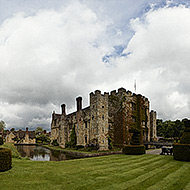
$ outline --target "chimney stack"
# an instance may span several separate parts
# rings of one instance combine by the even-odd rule
[[[77,99],[76,97],[77,105],[77,111],[81,110],[82,108],[82,97],[78,97]]]
[[[65,109],[66,105],[64,104],[62,104],[61,107],[62,111],[62,115],[66,114],[66,110]]]

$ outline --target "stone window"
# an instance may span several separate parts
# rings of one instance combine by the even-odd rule
[[[104,120],[104,115],[102,115],[102,120]]]
[[[104,108],[104,106],[101,107]]]
[[[87,121],[85,121],[85,128],[87,128]]]
[[[93,121],[94,117],[92,114],[92,119]]]
[[[85,143],[87,143],[87,136],[85,136]]]
[[[136,104],[134,103],[132,103],[132,110],[135,111],[136,111]]]
[[[110,130],[111,129],[111,125],[109,123],[108,129]]]
[[[134,115],[132,118],[133,123],[134,122],[136,122],[136,117]]]

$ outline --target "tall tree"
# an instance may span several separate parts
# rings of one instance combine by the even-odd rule
[[[161,136],[167,138],[174,137],[172,138],[176,137],[180,138],[183,132],[184,127],[184,123],[185,119],[181,120],[183,121],[178,120],[174,121],[168,120],[163,122],[162,120],[158,119],[157,120],[157,136]]]
[[[37,127],[35,131],[36,136],[37,135],[41,135],[43,131],[43,128],[41,127]]]
[[[4,121],[2,119],[0,122],[0,131],[3,129],[5,129],[6,125]]]
[[[9,131],[14,132],[15,130],[15,128],[11,128],[11,130]]]

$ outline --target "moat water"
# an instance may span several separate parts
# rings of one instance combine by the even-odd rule
[[[31,159],[31,160],[38,161],[60,161],[64,160],[75,159],[75,158],[55,150],[51,150],[43,147],[42,146],[30,145],[16,145],[17,149],[21,155],[23,157],[27,157]]]

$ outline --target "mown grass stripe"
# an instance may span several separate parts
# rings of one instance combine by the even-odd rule
[[[184,190],[190,190],[190,182],[188,182],[184,188]]]
[[[180,189],[178,190],[185,188],[186,185],[188,184],[190,175],[190,165],[189,163],[185,163],[181,162],[181,163],[176,163],[177,161],[175,162],[175,164],[179,164],[177,165],[180,166],[175,172],[172,172],[168,175],[161,181],[160,182],[155,184],[149,188],[147,189],[150,190],[154,190],[158,189],[158,187],[162,189],[168,189],[166,190],[173,189]]]
[[[146,161],[135,162],[128,160],[129,161],[125,160],[124,159],[121,163],[120,160],[118,164],[111,164],[111,162],[103,165],[98,165],[94,167],[91,166],[93,165],[86,165],[84,166],[80,164],[79,163],[80,167],[80,171],[81,175],[82,173],[91,172],[91,175],[95,174],[93,175],[96,177],[98,172],[99,175],[103,173],[114,172],[121,172],[121,170],[133,170],[135,168],[143,166],[143,167],[148,164],[152,164],[151,163],[155,164],[156,160],[161,161],[159,157],[149,157],[151,158],[144,160]],[[67,173],[67,175],[72,175],[76,173],[77,175],[77,170],[74,171],[70,170]],[[77,168],[79,167],[78,165]],[[164,161],[164,158],[163,159]]]
[[[100,172],[96,170],[93,172],[91,172],[88,178],[91,178],[97,181],[98,179],[98,185],[96,185],[96,188],[100,188],[103,186],[105,188],[108,186],[108,189],[112,187],[114,182],[116,185],[116,186],[120,183],[122,183],[133,179],[139,176],[144,174],[146,170],[149,172],[151,171],[149,170],[153,170],[156,168],[155,165],[161,165],[159,164],[165,165],[163,164],[168,164],[168,161],[166,160],[158,160],[157,163],[154,162],[148,165],[142,165],[141,167],[137,166],[135,167],[137,168],[131,168],[130,170],[127,168],[120,168],[120,170],[116,171],[114,170],[109,172],[103,171]],[[101,184],[105,184],[105,180],[106,181],[106,185],[102,186],[104,185]],[[83,186],[84,188],[87,186]],[[111,183],[108,182],[111,181]]]
[[[158,173],[163,171],[163,169],[161,166],[159,169],[153,168],[155,169],[146,172],[142,172],[139,176],[139,174],[134,175],[132,179],[128,181],[126,177],[126,181],[119,184],[121,186],[125,186],[124,190],[125,189],[134,189],[138,188],[137,184],[141,183],[141,188],[143,183],[142,182],[157,174]],[[171,168],[173,169],[174,164],[172,165],[169,163],[165,165],[165,168]],[[118,184],[113,185],[115,186],[112,185],[113,189],[114,188],[118,187]],[[105,189],[110,189],[111,187],[111,186],[109,187],[104,188],[106,187],[103,188]],[[150,166],[149,164],[147,167]]]
[[[167,185],[167,190],[178,190],[182,189],[189,190],[190,167],[190,163],[174,161],[172,156],[143,155],[139,156],[113,155],[113,156],[102,157],[60,162],[37,162],[25,160],[13,159],[13,168],[6,172],[0,173],[0,189],[13,190],[30,190],[37,189],[35,190],[52,189],[56,190],[59,189],[73,189],[91,190],[104,189],[102,190],[110,189],[118,190],[127,189],[132,190],[154,189],[159,190],[163,188],[160,184],[164,185],[168,180],[175,179],[171,181],[170,185]]]

